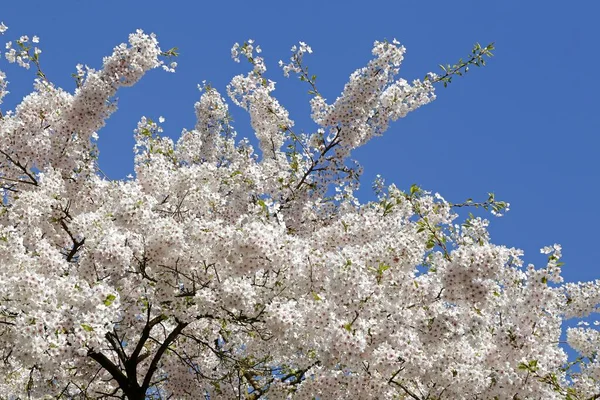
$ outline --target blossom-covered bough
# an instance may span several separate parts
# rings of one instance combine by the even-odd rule
[[[160,123],[142,117],[135,132],[135,178],[119,181],[102,179],[97,166],[96,133],[116,108],[114,96],[119,87],[134,85],[148,70],[159,67],[172,71],[176,65],[163,58],[177,55],[175,50],[161,51],[154,36],[138,31],[106,58],[101,71],[78,66],[75,94],[54,86],[41,71],[36,38],[23,37],[7,46],[6,59],[38,70],[35,88],[13,111],[3,113],[0,122],[0,182],[4,196],[0,211],[0,398],[322,399],[600,399],[599,332],[587,326],[568,329],[568,341],[582,356],[569,363],[560,342],[562,320],[591,315],[600,301],[599,282],[562,284],[559,245],[542,249],[550,257],[544,268],[523,267],[521,251],[490,243],[485,218],[471,216],[459,224],[457,214],[464,207],[483,207],[499,215],[509,206],[490,195],[486,201],[453,204],[414,185],[405,192],[378,179],[374,185],[379,200],[362,205],[354,196],[361,170],[347,159],[351,151],[384,132],[390,123],[434,99],[434,84],[446,84],[473,65],[482,65],[493,47],[476,46],[468,59],[413,83],[396,77],[405,51],[397,42],[375,42],[372,61],[352,74],[341,95],[331,104],[321,95],[302,58],[312,50],[304,42],[294,48],[289,64],[281,63],[285,75],[296,74],[310,86],[312,117],[318,128],[312,133],[299,133],[285,108],[272,95],[275,83],[265,77],[266,68],[258,47],[251,40],[232,49],[233,58],[247,58],[253,70],[233,78],[226,90],[232,102],[248,111],[260,149],[256,153],[248,140],[237,140],[224,98],[206,83],[196,109],[197,121],[193,130],[184,130],[177,142],[161,135]],[[0,74],[0,98],[7,93],[5,74]]]

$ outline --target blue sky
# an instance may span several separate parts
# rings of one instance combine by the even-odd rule
[[[351,72],[368,62],[373,41],[398,38],[408,49],[401,73],[405,79],[422,78],[427,71],[437,72],[439,63],[453,63],[470,52],[473,44],[495,42],[497,50],[486,68],[471,70],[467,76],[438,91],[438,100],[392,125],[384,137],[374,140],[353,155],[365,167],[362,196],[369,199],[369,186],[377,173],[407,190],[413,182],[442,195],[451,202],[487,198],[487,192],[495,192],[497,198],[511,203],[511,211],[502,219],[493,218],[491,228],[493,242],[525,249],[526,260],[541,265],[546,258],[538,253],[541,246],[562,243],[567,281],[600,279],[600,269],[595,252],[598,246],[597,228],[600,224],[598,175],[600,171],[599,140],[600,113],[597,109],[600,80],[593,71],[600,62],[598,50],[600,2],[502,1],[421,2],[404,0],[354,1],[169,1],[107,0],[99,1],[69,0],[53,1],[6,2],[0,16],[9,27],[5,40],[15,39],[24,34],[40,36],[42,69],[52,81],[69,90],[75,89],[71,76],[78,62],[100,68],[102,58],[137,28],[156,33],[163,49],[179,47],[178,73],[151,71],[137,86],[119,91],[119,110],[100,133],[100,166],[111,178],[122,178],[133,170],[133,131],[140,116],[166,117],[165,133],[176,138],[184,127],[194,127],[194,103],[200,96],[196,85],[206,80],[223,93],[230,77],[247,71],[248,65],[234,63],[229,56],[232,44],[252,37],[263,49],[270,78],[278,82],[275,94],[289,110],[298,130],[311,128],[306,84],[283,77],[276,61],[289,59],[291,45],[305,40],[315,52],[306,59],[322,93],[332,102],[337,97]],[[2,109],[12,108],[30,90],[34,74],[3,62],[1,67],[8,75],[10,93]],[[252,136],[247,116],[232,105],[238,137]]]

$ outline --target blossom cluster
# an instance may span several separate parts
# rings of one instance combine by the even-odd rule
[[[459,209],[475,205],[501,214],[509,206],[490,197],[486,202],[455,204],[415,186],[403,191],[379,178],[374,185],[378,199],[364,204],[354,195],[361,168],[348,166],[350,152],[386,130],[389,123],[434,100],[435,75],[410,83],[396,77],[406,50],[396,41],[374,43],[372,61],[352,74],[341,95],[330,105],[316,88],[316,78],[308,74],[303,57],[313,50],[303,42],[292,48],[291,64],[281,64],[285,75],[296,73],[311,86],[313,119],[319,125],[311,134],[295,134],[289,112],[272,96],[276,83],[267,78],[260,47],[250,40],[232,47],[233,60],[248,59],[252,71],[234,77],[226,90],[232,102],[248,111],[259,149],[255,150],[248,139],[237,140],[226,99],[204,81],[195,110],[197,124],[174,141],[163,133],[164,118],[141,117],[135,132],[135,177],[113,181],[100,176],[95,158],[97,133],[116,108],[116,90],[134,84],[153,68],[172,69],[154,36],[138,31],[105,58],[102,70],[77,66],[78,88],[71,94],[38,75],[33,93],[0,118],[0,323],[0,398],[140,398],[158,394],[177,399],[489,399],[584,399],[600,397],[599,332],[596,324],[568,329],[567,342],[582,355],[571,364],[560,344],[563,320],[599,312],[600,282],[562,283],[561,246],[554,245],[541,250],[549,258],[546,266],[525,265],[523,251],[492,243],[484,216],[459,217]],[[0,73],[0,96],[5,94],[5,74]],[[16,51],[7,57],[19,62]]]

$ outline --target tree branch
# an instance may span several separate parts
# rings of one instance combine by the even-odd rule
[[[127,394],[129,391],[130,383],[126,376],[122,372],[114,363],[103,354],[92,350],[89,350],[87,355],[93,359],[101,365],[106,371],[110,373],[112,377],[116,380],[122,390]]]
[[[34,176],[31,172],[27,170],[28,169],[19,163],[21,162],[12,159],[12,157],[7,153],[1,150],[0,149],[0,154],[4,155],[11,163],[21,170],[24,174],[28,176],[31,181],[31,182],[24,181],[20,181],[21,183],[25,183],[30,184],[37,186],[38,182]]]
[[[415,400],[421,400],[420,398],[399,382],[392,380],[389,381],[389,382],[398,386],[402,389],[403,389],[406,394],[407,394]]]
[[[175,328],[167,337],[156,353],[151,362],[148,370],[145,377],[142,385],[142,389],[144,393],[149,388],[152,377],[154,373],[158,367],[158,364],[162,356],[172,342],[175,341],[181,332],[188,324],[177,320],[178,324]]]
[[[158,324],[168,318],[164,315],[160,315],[152,319],[150,319],[151,306],[149,304],[147,312],[147,322],[143,329],[142,333],[136,347],[129,358],[125,364],[127,375],[130,379],[134,379],[137,383],[137,366],[139,362],[139,356],[142,350],[150,335],[151,330]]]
[[[113,348],[116,352],[123,365],[125,365],[127,361],[127,357],[121,344],[116,334],[116,333],[111,334],[110,332],[107,332],[105,336],[105,337],[110,343]]]

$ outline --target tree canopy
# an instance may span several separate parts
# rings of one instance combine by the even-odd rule
[[[36,71],[35,89],[13,110],[0,114],[0,183],[3,195],[0,221],[0,398],[347,399],[600,399],[599,331],[587,325],[568,329],[566,338],[581,356],[570,362],[560,342],[563,320],[597,313],[600,302],[600,282],[563,283],[560,245],[542,248],[549,260],[542,268],[524,264],[522,251],[491,243],[487,229],[489,222],[476,209],[502,215],[510,206],[491,194],[481,200],[452,203],[415,185],[403,190],[378,179],[372,184],[378,200],[362,203],[355,195],[362,169],[349,158],[352,151],[385,132],[391,122],[434,100],[436,86],[446,86],[473,66],[483,66],[494,47],[476,45],[467,58],[410,82],[397,76],[406,50],[397,41],[374,42],[372,61],[352,74],[339,97],[330,103],[319,93],[318,82],[303,59],[313,51],[305,42],[293,47],[289,63],[279,62],[285,76],[295,75],[307,84],[315,129],[298,130],[286,109],[274,97],[275,82],[268,78],[260,47],[251,40],[232,46],[232,59],[248,61],[251,71],[234,77],[226,89],[230,101],[248,112],[258,148],[250,140],[237,138],[224,96],[206,82],[195,108],[197,122],[192,130],[184,129],[176,142],[161,134],[163,118],[142,117],[135,131],[135,177],[111,181],[101,175],[97,162],[96,135],[116,108],[116,90],[136,83],[152,68],[175,72],[177,49],[161,50],[155,36],[138,31],[106,57],[100,70],[79,66],[74,77],[78,87],[72,94],[51,83],[42,71],[38,38],[23,36],[7,45],[5,59]],[[0,100],[8,93],[6,76],[0,72]]]

